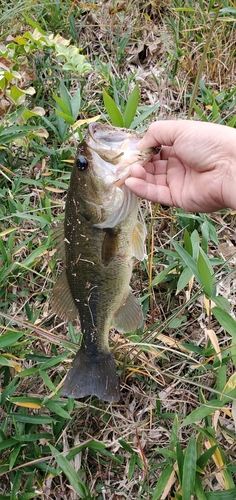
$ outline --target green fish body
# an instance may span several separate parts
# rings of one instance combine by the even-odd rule
[[[81,398],[92,394],[105,401],[118,401],[120,397],[119,383],[114,359],[109,348],[109,329],[111,324],[119,331],[127,332],[135,330],[141,326],[143,320],[142,311],[139,303],[132,293],[129,286],[132,270],[133,257],[144,259],[145,227],[137,220],[138,198],[124,185],[124,180],[128,177],[130,165],[136,161],[143,164],[152,156],[152,151],[140,152],[135,147],[139,139],[135,132],[96,123],[89,126],[88,134],[79,147],[77,156],[72,172],[67,196],[63,234],[62,239],[60,229],[55,235],[65,266],[64,270],[54,288],[52,296],[52,306],[57,314],[67,320],[73,320],[79,315],[83,337],[82,344],[67,375],[61,395],[68,397]]]

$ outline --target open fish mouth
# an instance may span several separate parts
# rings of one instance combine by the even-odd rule
[[[95,122],[89,125],[88,134],[86,139],[89,148],[100,157],[100,159],[104,161],[112,167],[113,174],[113,180],[112,185],[116,187],[122,187],[130,174],[130,165],[137,162],[143,165],[155,154],[155,148],[150,148],[141,151],[137,149],[137,144],[141,138],[137,132],[127,129],[115,127],[107,124],[103,124]]]

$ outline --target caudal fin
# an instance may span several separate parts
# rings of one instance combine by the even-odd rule
[[[119,382],[116,372],[116,365],[111,352],[106,352],[95,356],[88,355],[82,347],[77,353],[75,357],[71,368],[68,373],[62,390],[62,396],[79,399],[89,395],[94,395],[105,401],[112,402],[117,402],[120,398]]]

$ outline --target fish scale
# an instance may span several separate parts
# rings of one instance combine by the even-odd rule
[[[115,362],[109,348],[109,331],[111,322],[118,331],[126,332],[135,330],[141,326],[143,319],[140,304],[129,288],[132,271],[133,257],[144,258],[144,249],[145,229],[137,219],[138,198],[125,187],[124,181],[129,174],[130,165],[135,161],[144,163],[152,156],[152,151],[142,152],[135,149],[133,145],[134,138],[138,142],[139,138],[136,132],[96,123],[89,126],[88,134],[79,146],[76,160],[72,172],[67,196],[64,227],[59,245],[64,256],[65,269],[54,288],[52,296],[52,306],[58,315],[71,320],[79,315],[83,337],[81,346],[76,355],[67,376],[62,392],[62,396],[78,398],[93,395],[110,402],[120,400],[120,391]],[[132,150],[128,147],[132,140]],[[119,178],[119,186],[114,185]],[[55,238],[59,243],[60,235]],[[109,146],[112,136],[112,148]]]

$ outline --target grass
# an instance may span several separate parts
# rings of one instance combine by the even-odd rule
[[[23,44],[1,58],[18,84],[5,74],[6,79],[0,94],[1,121],[0,136],[0,317],[0,374],[2,387],[0,413],[0,500],[53,499],[125,499],[230,500],[235,498],[236,457],[235,426],[236,379],[235,374],[236,339],[235,304],[235,212],[225,210],[215,214],[189,214],[142,202],[141,211],[148,228],[147,246],[148,259],[134,266],[132,285],[140,297],[145,317],[145,329],[122,336],[111,330],[111,341],[122,386],[120,403],[109,405],[93,397],[80,401],[61,399],[60,388],[81,338],[79,322],[66,324],[53,315],[49,301],[52,288],[60,271],[60,262],[54,246],[51,230],[53,224],[63,217],[64,204],[75,147],[73,122],[84,120],[78,131],[80,139],[89,119],[99,114],[103,120],[112,119],[109,96],[103,105],[103,95],[110,96],[124,118],[132,90],[137,110],[132,126],[142,132],[154,118],[188,117],[235,126],[235,5],[225,0],[216,4],[205,1],[143,2],[109,3],[49,2],[45,0],[39,4],[33,1],[0,3],[2,20],[0,45],[7,45],[6,38],[19,36],[19,40],[38,26],[46,35],[59,33],[72,44],[61,55],[59,44],[42,46],[35,39],[26,55]],[[70,49],[75,44],[88,59],[72,61]],[[84,73],[78,65],[86,62],[92,66]],[[27,94],[29,86],[35,90],[35,94]],[[137,103],[137,83],[139,88],[139,103]]]

